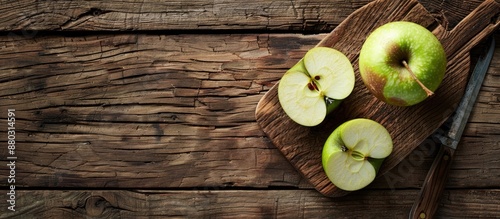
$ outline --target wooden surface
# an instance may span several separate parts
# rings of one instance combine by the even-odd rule
[[[299,172],[303,174],[318,191],[327,196],[334,197],[342,196],[347,193],[333,185],[324,172],[321,160],[321,153],[324,143],[333,130],[341,124],[349,120],[359,118],[367,118],[376,121],[384,126],[392,137],[394,147],[392,153],[384,161],[379,172],[379,176],[393,168],[429,136],[437,130],[454,111],[464,93],[468,78],[470,65],[469,52],[477,43],[488,36],[500,26],[500,22],[496,17],[500,12],[500,5],[493,0],[486,1],[449,31],[437,23],[427,10],[416,0],[398,1],[380,0],[369,4],[355,11],[321,41],[317,46],[331,47],[340,51],[348,57],[353,65],[356,77],[356,83],[353,91],[331,115],[327,116],[320,125],[311,128],[302,126],[290,119],[282,109],[278,99],[278,84],[272,87],[259,102],[256,109],[256,119],[259,125],[273,143]],[[447,57],[447,68],[444,79],[434,95],[421,103],[410,107],[400,107],[387,104],[379,100],[366,88],[359,73],[358,64],[359,52],[365,40],[372,31],[378,27],[389,22],[402,20],[414,22],[430,29],[442,43]]]
[[[7,109],[16,109],[16,212],[8,211],[9,202],[0,201],[0,218],[166,218],[300,218],[403,218],[408,214],[437,149],[428,141],[418,147],[397,166],[365,189],[340,198],[328,198],[318,193],[284,157],[259,128],[254,115],[256,104],[287,70],[351,13],[370,1],[332,1],[328,3],[312,1],[275,1],[271,3],[255,1],[246,5],[233,1],[155,3],[151,1],[127,4],[115,1],[76,2],[70,1],[2,1],[0,5],[0,81],[0,121],[4,121],[0,141],[7,142]],[[451,168],[449,178],[437,214],[439,218],[500,218],[500,162],[500,47],[498,42],[494,57]],[[422,5],[441,23],[452,28],[482,1],[422,1]],[[0,181],[2,195],[8,192],[7,145],[0,146]],[[483,48],[481,44],[473,49],[471,60],[476,59]],[[500,42],[498,31],[494,36]]]

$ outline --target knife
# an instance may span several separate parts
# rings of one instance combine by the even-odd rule
[[[410,212],[409,219],[428,219],[433,217],[437,209],[440,197],[443,191],[451,164],[452,159],[466,125],[476,99],[493,55],[495,44],[494,38],[490,36],[489,43],[489,48],[485,56],[479,58],[469,81],[464,95],[459,105],[452,116],[448,120],[440,129],[440,132],[435,133],[433,136],[441,146],[428,173],[417,198]]]

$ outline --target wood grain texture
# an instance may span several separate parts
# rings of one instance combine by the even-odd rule
[[[194,1],[184,0],[159,2],[154,0],[134,1],[90,1],[80,2],[68,0],[60,1],[38,1],[26,0],[12,1],[2,0],[0,6],[0,31],[24,30],[30,36],[34,31],[47,30],[96,31],[155,30],[275,30],[286,31],[327,32],[332,30],[350,14],[357,9],[374,0],[341,1],[343,0],[323,1],[290,1],[282,0],[266,1],[262,0],[249,2],[237,1],[216,1],[198,0]],[[480,4],[483,0],[470,0],[466,1],[456,0],[441,1],[429,0],[421,0],[422,5],[442,24],[450,28],[454,26],[474,8]]]
[[[345,53],[353,64],[356,76],[356,85],[351,95],[343,101],[340,107],[320,125],[312,128],[301,126],[289,119],[280,106],[277,95],[277,84],[261,99],[256,110],[256,116],[258,123],[271,140],[285,156],[315,187],[320,192],[328,196],[341,196],[347,193],[337,188],[327,179],[321,164],[321,150],[326,139],[337,126],[346,121],[356,118],[369,118],[382,124],[390,132],[395,146],[392,153],[384,162],[378,174],[383,174],[395,166],[410,153],[442,124],[454,110],[462,96],[469,74],[469,50],[496,29],[500,23],[497,16],[500,11],[500,5],[492,0],[483,3],[453,29],[449,31],[437,24],[430,14],[416,1],[376,1],[360,9],[352,14],[317,45],[331,47]],[[365,87],[359,75],[358,64],[359,51],[365,39],[371,31],[384,24],[395,20],[403,20],[415,22],[431,29],[442,43],[447,55],[448,63],[446,74],[441,85],[432,97],[418,105],[410,107],[396,107],[383,103],[373,96]]]
[[[281,35],[176,35],[121,34],[90,36],[43,36],[11,42],[7,37],[2,38],[0,88],[0,110],[5,113],[8,108],[16,108],[19,175],[24,186],[61,187],[156,187],[239,186],[265,187],[275,185],[300,185],[301,178],[264,136],[255,122],[254,112],[256,104],[263,94],[281,75],[285,67],[298,60],[308,45],[313,45],[319,41],[319,36]],[[7,147],[0,147],[1,154],[7,154]]]
[[[0,6],[0,30],[6,31],[17,30],[89,30],[93,31],[138,30],[225,30],[229,29],[240,30],[256,30],[309,31],[329,31],[355,10],[371,0],[350,1],[336,0],[326,2],[309,0],[301,1],[276,0],[272,1],[261,0],[253,1],[227,1],[197,0],[157,1],[153,0],[135,1],[105,1],[107,0],[81,2],[68,0],[60,1],[36,1],[28,0],[10,1],[2,0]]]
[[[469,1],[455,0],[439,1],[431,0],[418,0],[432,15],[445,29],[450,30],[455,27],[458,23],[482,3],[485,1],[483,0],[467,0]]]
[[[256,104],[265,92],[277,82],[283,73],[325,36],[296,34],[182,35],[117,34],[93,36],[38,36],[34,38],[22,38],[12,41],[6,37],[0,38],[0,113],[14,107],[17,113],[18,163],[19,186],[31,187],[104,188],[208,188],[251,187],[262,188],[278,186],[313,188],[288,162],[260,130],[253,114]],[[500,127],[497,123],[500,113],[500,48],[498,44],[491,66],[458,151],[451,172],[448,187],[455,188],[475,187],[484,188],[497,186],[496,181],[487,178],[500,175],[500,169],[496,164],[499,153]],[[376,188],[418,188],[424,179],[433,155],[427,144],[408,156],[386,176],[376,180],[372,186]],[[7,147],[0,147],[0,154],[7,154]],[[6,172],[6,165],[0,165],[0,171]],[[5,142],[7,137],[0,134],[0,141]],[[0,120],[6,119],[6,114],[0,114]],[[5,180],[0,180],[0,185],[7,185]]]
[[[288,162],[257,126],[253,112],[258,101],[305,52],[317,44],[325,35],[302,35],[289,33],[331,31],[353,11],[372,0],[340,1],[259,1],[255,2],[221,1],[104,1],[4,1],[0,0],[0,98],[0,121],[5,121],[7,108],[17,108],[18,114],[17,207],[16,215],[7,214],[5,201],[0,202],[0,218],[273,218],[332,218],[351,218],[347,211],[358,217],[387,218],[406,218],[436,152],[431,145],[425,144],[417,148],[395,167],[364,190],[339,198],[327,198],[317,192]],[[498,218],[498,191],[500,144],[500,49],[498,43],[494,58],[451,168],[450,175],[438,212],[438,218]],[[421,0],[422,5],[442,24],[451,29],[484,0]],[[6,147],[0,146],[0,187],[7,187]],[[0,142],[6,142],[6,122],[0,122]],[[495,38],[500,42],[498,31]]]
[[[401,190],[390,192],[385,191],[369,190],[362,193],[355,193],[341,199],[334,199],[325,197],[313,190],[288,191],[284,190],[226,191],[167,191],[163,190],[133,191],[126,191],[122,190],[110,191],[97,190],[93,191],[43,191],[19,191],[18,211],[2,214],[0,218],[170,218],[233,218],[237,217],[254,218],[376,218],[406,218],[417,190]],[[443,196],[443,201],[437,213],[437,218],[496,218],[500,217],[498,209],[500,202],[500,189],[485,190],[465,189],[461,190],[446,191]],[[6,208],[6,202],[0,202],[0,208]]]

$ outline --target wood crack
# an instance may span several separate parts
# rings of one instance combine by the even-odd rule
[[[63,30],[73,28],[87,21],[88,20],[113,11],[103,10],[102,10],[98,8],[90,8],[88,11],[84,12],[73,18],[68,19],[67,21],[60,25],[60,29]]]

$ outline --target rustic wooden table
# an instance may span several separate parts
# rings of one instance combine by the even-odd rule
[[[366,188],[339,198],[327,198],[317,192],[268,140],[255,121],[255,107],[262,96],[279,80],[283,73],[351,13],[372,0],[288,1],[160,1],[57,1],[0,0],[0,122],[1,133],[0,162],[1,184],[0,218],[344,218],[406,218],[433,159],[432,147],[420,146],[395,168]],[[493,59],[455,158],[437,214],[441,218],[500,218],[500,43],[497,43]],[[420,0],[422,4],[442,23],[451,28],[478,6],[483,0],[452,1]],[[471,54],[474,61],[484,49],[481,43]],[[8,144],[8,138],[15,138],[15,144]],[[8,118],[15,118],[15,123],[8,123]],[[500,42],[498,30],[494,37]]]

